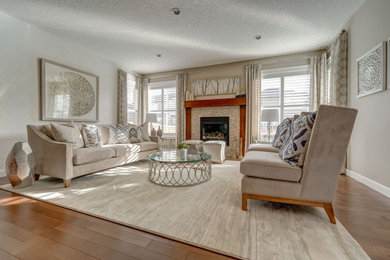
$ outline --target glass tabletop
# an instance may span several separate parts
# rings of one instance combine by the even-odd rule
[[[149,155],[149,158],[154,161],[163,162],[196,162],[203,161],[207,160],[211,158],[211,155],[206,153],[201,152],[194,154],[190,154],[186,152],[178,150],[173,150],[169,151],[163,151],[155,153]]]

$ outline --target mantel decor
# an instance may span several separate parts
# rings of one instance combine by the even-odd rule
[[[192,91],[194,96],[214,95],[229,94],[236,94],[240,87],[240,76],[233,76],[229,77],[212,79],[200,79],[192,81]]]
[[[386,89],[386,42],[383,42],[378,45],[369,51],[367,53],[357,60],[357,70],[358,74],[357,85],[357,96],[361,97],[376,93],[382,91]]]
[[[98,87],[99,79],[97,75],[83,71],[45,59],[41,59],[41,116],[42,120],[55,121],[87,121],[94,122],[98,121]]]

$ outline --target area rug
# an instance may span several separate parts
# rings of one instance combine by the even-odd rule
[[[151,183],[148,179],[148,162],[145,161],[111,169],[72,180],[71,187],[67,189],[63,188],[63,181],[52,178],[44,178],[27,188],[14,190],[10,185],[2,185],[2,189],[100,217],[129,226],[220,253],[243,259],[369,259],[365,252],[339,222],[335,225],[330,223],[324,210],[317,208],[248,200],[248,211],[241,211],[241,203],[239,163],[234,161],[227,161],[223,164],[212,166],[212,178],[206,183],[188,187],[165,187]]]

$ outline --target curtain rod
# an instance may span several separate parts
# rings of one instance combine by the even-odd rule
[[[145,77],[148,79],[160,78],[165,77],[169,77],[174,76],[175,77],[178,75],[176,74],[165,74],[167,75],[162,75],[150,77]]]
[[[309,55],[305,56],[292,58],[282,58],[280,59],[257,63],[259,65],[278,64],[276,63],[287,62],[298,61],[300,60],[309,59],[314,56],[317,56],[315,55]]]

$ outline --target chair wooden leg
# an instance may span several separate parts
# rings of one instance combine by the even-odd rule
[[[324,208],[328,216],[330,221],[332,224],[336,224],[336,221],[334,213],[332,204],[330,203],[326,203],[328,204],[324,204]]]
[[[69,188],[70,187],[71,179],[64,179],[64,186],[65,188]]]
[[[40,177],[40,174],[34,174],[34,181],[38,181]]]
[[[242,194],[242,210],[245,210],[246,212],[247,208],[247,203],[248,195],[246,194]]]

